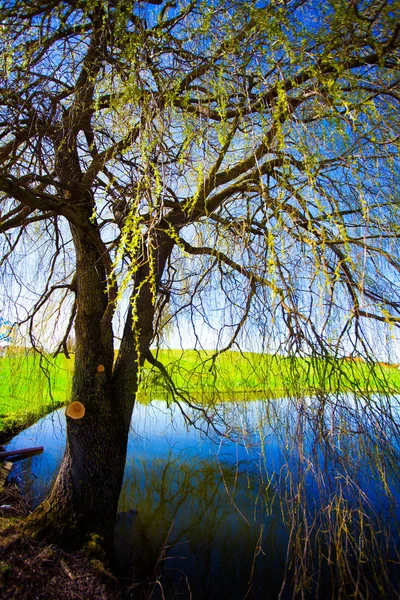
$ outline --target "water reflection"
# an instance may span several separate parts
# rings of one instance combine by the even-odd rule
[[[304,597],[386,596],[394,591],[398,582],[399,499],[399,401],[375,398],[364,401],[343,396],[326,402],[320,399],[225,404],[219,407],[220,424],[229,423],[228,437],[206,436],[199,429],[187,427],[179,407],[168,408],[165,402],[157,401],[150,406],[136,405],[116,529],[115,566],[135,598],[173,598],[178,592],[181,598],[278,598],[282,586],[281,598]],[[65,434],[64,411],[58,411],[14,438],[8,448],[45,445],[44,454],[16,464],[14,474],[35,506],[45,495],[62,459]]]
[[[129,466],[120,505],[121,511],[117,529],[119,542],[116,553],[117,563],[127,575],[130,562],[135,566],[134,574],[142,592],[153,591],[155,597],[159,597],[160,589],[178,592],[186,596],[190,592],[197,598],[223,598],[230,589],[230,598],[244,598],[247,593],[256,594],[264,589],[263,580],[275,554],[279,554],[279,532],[282,537],[281,549],[286,548],[286,535],[283,529],[278,532],[279,514],[272,514],[265,519],[265,492],[255,477],[229,464],[207,459],[188,459],[171,452],[166,460],[157,459],[151,462],[142,458],[135,459]],[[135,512],[126,509],[134,501]],[[267,558],[265,553],[267,546],[273,551]],[[279,577],[275,587],[279,589]],[[259,551],[262,545],[264,553]]]

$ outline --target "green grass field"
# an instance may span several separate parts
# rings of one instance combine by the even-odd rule
[[[191,350],[182,351],[174,350],[160,350],[158,359],[163,363],[177,388],[193,393],[210,392],[214,390],[218,393],[254,393],[271,396],[280,396],[284,394],[300,395],[321,392],[353,391],[358,390],[365,392],[389,391],[394,392],[400,390],[400,372],[395,366],[379,365],[372,367],[363,361],[351,360],[332,360],[293,358],[253,353],[227,352],[218,356],[213,360],[214,353],[210,351],[199,352]],[[157,386],[165,387],[162,376],[157,370],[146,363],[144,370],[144,382],[142,387],[152,393]]]
[[[70,398],[73,366],[73,360],[68,360],[63,356],[59,356],[55,359],[51,357],[41,356],[35,352],[16,349],[10,349],[7,355],[0,359],[0,438],[2,439],[34,422],[40,417],[65,404]]]
[[[252,353],[227,352],[214,358],[213,352],[199,352],[191,350],[159,350],[157,357],[164,366],[178,392],[189,395],[198,402],[205,404],[233,399],[240,400],[268,397],[272,398],[290,395],[302,396],[328,392],[398,393],[400,389],[400,372],[395,366],[381,365],[370,366],[363,361],[291,358]],[[74,361],[61,355],[55,358],[19,349],[10,349],[7,355],[0,359],[0,437],[3,439],[33,422],[46,413],[67,403],[71,397],[71,386]],[[164,398],[171,392],[163,377],[157,369],[146,363],[142,372],[142,381],[138,401],[145,402],[159,398]]]

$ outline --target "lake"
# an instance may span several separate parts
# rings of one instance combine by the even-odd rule
[[[365,400],[344,396],[328,399],[317,399],[232,402],[215,407],[209,420],[198,418],[196,427],[188,426],[179,406],[161,400],[135,406],[128,448],[128,455],[116,526],[114,568],[135,597],[158,598],[176,598],[285,599],[299,596],[325,598],[357,594],[388,598],[399,585],[398,531],[400,494],[399,475],[399,399],[372,398]],[[47,416],[14,438],[6,448],[11,449],[40,445],[46,447],[43,454],[14,465],[13,476],[34,507],[45,497],[62,459],[65,440],[65,422],[64,409]]]

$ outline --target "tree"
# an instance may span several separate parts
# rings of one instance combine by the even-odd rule
[[[327,0],[317,4],[303,0],[227,1],[100,0],[2,1],[1,33],[0,186],[1,197],[2,269],[14,283],[5,285],[15,304],[23,305],[32,342],[37,346],[43,314],[59,315],[57,351],[67,353],[67,340],[74,329],[76,353],[72,396],[86,408],[83,420],[68,419],[66,454],[51,493],[30,519],[31,527],[50,538],[76,544],[89,532],[111,536],[123,474],[128,434],[141,368],[146,360],[163,370],[150,348],[158,344],[168,323],[193,322],[201,317],[210,331],[217,327],[216,354],[240,343],[246,330],[259,337],[261,348],[270,345],[290,353],[337,357],[350,353],[373,357],[377,344],[371,344],[371,322],[390,335],[400,323],[397,180],[399,127],[397,117],[399,28],[396,2]],[[115,338],[118,334],[117,313],[124,322],[118,355],[114,361]],[[215,311],[223,311],[223,320],[215,320]]]

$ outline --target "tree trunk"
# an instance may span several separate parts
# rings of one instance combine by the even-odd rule
[[[106,548],[111,548],[114,527],[124,472],[130,422],[138,385],[137,377],[139,364],[144,362],[153,336],[154,309],[149,282],[142,285],[148,274],[148,266],[141,269],[136,275],[135,290],[141,290],[138,296],[136,331],[132,330],[132,316],[129,312],[117,361],[113,368],[114,362],[111,313],[108,309],[106,291],[107,281],[105,271],[101,264],[98,247],[85,232],[72,228],[77,260],[77,308],[75,329],[76,341],[75,367],[73,381],[73,400],[79,400],[85,407],[85,416],[77,421],[67,417],[67,441],[65,453],[59,473],[49,496],[34,512],[26,522],[26,529],[38,538],[42,538],[70,547],[80,547],[91,534],[100,535]],[[159,246],[160,254],[156,276],[159,281],[173,243],[169,242]]]
[[[120,434],[121,430],[117,419],[112,413],[109,397],[103,396],[103,406],[98,405],[98,413],[93,404],[93,411],[87,411],[83,419],[72,423],[67,417],[67,446],[59,473],[50,495],[33,513],[26,524],[29,531],[39,538],[73,548],[82,546],[90,534],[100,535],[106,548],[110,549],[125,465],[127,437]]]
[[[122,435],[123,431],[120,412],[114,409],[112,398],[113,346],[111,323],[111,313],[107,316],[107,287],[106,275],[98,248],[86,231],[71,227],[76,252],[77,296],[77,307],[75,327],[76,349],[72,394],[72,400],[79,400],[85,407],[85,416],[78,420],[67,417],[67,441],[65,453],[59,473],[49,497],[33,514],[28,520],[27,527],[38,536],[72,546],[80,545],[89,533],[95,533],[104,537],[107,541],[111,539],[123,474],[126,455],[126,436]]]

